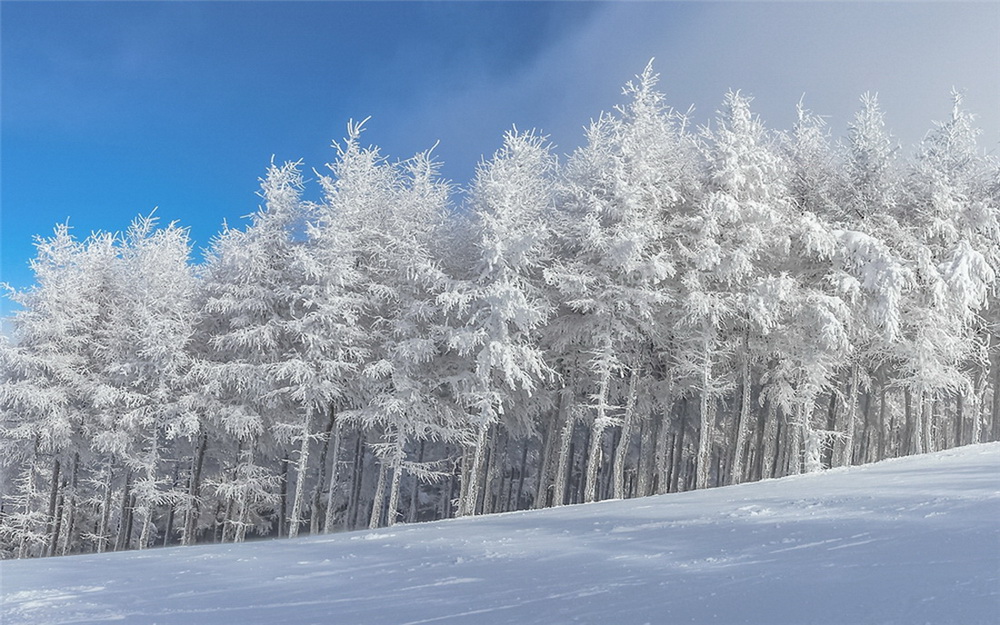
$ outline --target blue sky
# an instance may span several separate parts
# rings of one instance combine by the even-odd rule
[[[1000,3],[980,3],[472,2],[1,2],[0,8],[0,279],[22,289],[31,284],[32,237],[68,219],[81,239],[94,230],[122,230],[135,215],[157,208],[161,219],[189,226],[198,249],[205,246],[224,220],[234,225],[258,206],[257,183],[273,154],[278,161],[304,159],[306,167],[319,169],[334,156],[329,144],[343,137],[347,120],[372,116],[365,138],[392,158],[406,158],[435,144],[446,176],[460,183],[469,179],[478,160],[498,148],[504,129],[539,128],[564,154],[580,143],[587,121],[620,102],[620,88],[654,56],[668,103],[682,110],[694,105],[696,122],[707,122],[729,87],[752,94],[756,110],[771,128],[789,128],[798,99],[828,118],[835,136],[841,136],[863,91],[878,91],[892,131],[904,145],[912,144],[950,111],[950,87],[964,89],[968,107],[979,116],[983,149],[1000,156]],[[9,312],[9,302],[0,296],[0,313]]]

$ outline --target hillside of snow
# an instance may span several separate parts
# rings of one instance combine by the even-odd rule
[[[1000,443],[991,443],[857,467],[738,486],[653,497],[297,539],[0,562],[0,622],[9,625],[119,622],[141,624],[346,624],[519,623],[667,624],[680,623],[819,624],[951,623],[969,625],[1000,622]]]

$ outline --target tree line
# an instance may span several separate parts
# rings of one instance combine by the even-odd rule
[[[352,123],[318,182],[323,199],[306,202],[302,162],[271,164],[261,182],[261,205],[242,228],[224,227],[196,265],[186,229],[141,216],[123,233],[98,232],[80,241],[65,224],[37,242],[33,287],[9,292],[20,308],[9,321],[13,338],[0,344],[0,547],[3,557],[27,557],[298,535],[708,488],[1000,439],[1000,320],[997,273],[1000,262],[1000,166],[977,147],[975,122],[954,93],[952,112],[906,157],[889,134],[875,95],[865,95],[844,139],[833,141],[823,119],[799,105],[797,121],[788,132],[766,129],[743,93],[729,92],[712,123],[699,128],[665,104],[651,66],[625,87],[625,104],[591,122],[583,146],[561,160],[542,135],[512,129],[463,190],[442,179],[430,152],[394,162],[361,141],[364,123]]]

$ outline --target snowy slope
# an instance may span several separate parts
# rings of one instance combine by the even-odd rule
[[[576,623],[627,624],[717,623],[792,624],[819,623],[1000,623],[1000,444],[988,444],[818,474],[682,494],[442,522],[323,537],[1,563],[3,625],[64,623],[259,624]]]

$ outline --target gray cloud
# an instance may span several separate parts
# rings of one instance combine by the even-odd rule
[[[385,136],[399,138],[398,147],[428,146],[441,138],[441,155],[451,164],[447,171],[458,178],[470,174],[473,162],[499,145],[501,132],[512,124],[543,129],[566,152],[582,140],[582,125],[620,101],[620,88],[653,57],[669,104],[682,110],[694,104],[698,123],[708,122],[727,89],[740,89],[755,96],[754,108],[771,128],[787,129],[793,121],[795,105],[804,93],[807,107],[828,117],[835,138],[843,135],[864,91],[878,91],[892,132],[904,146],[917,143],[933,124],[950,113],[949,91],[954,86],[964,91],[968,108],[979,115],[982,148],[995,153],[1000,142],[1000,37],[1000,5],[981,3],[942,4],[924,3],[847,4],[615,3],[604,6],[568,36],[500,83],[493,76],[459,91],[429,90],[408,117],[393,121]]]

